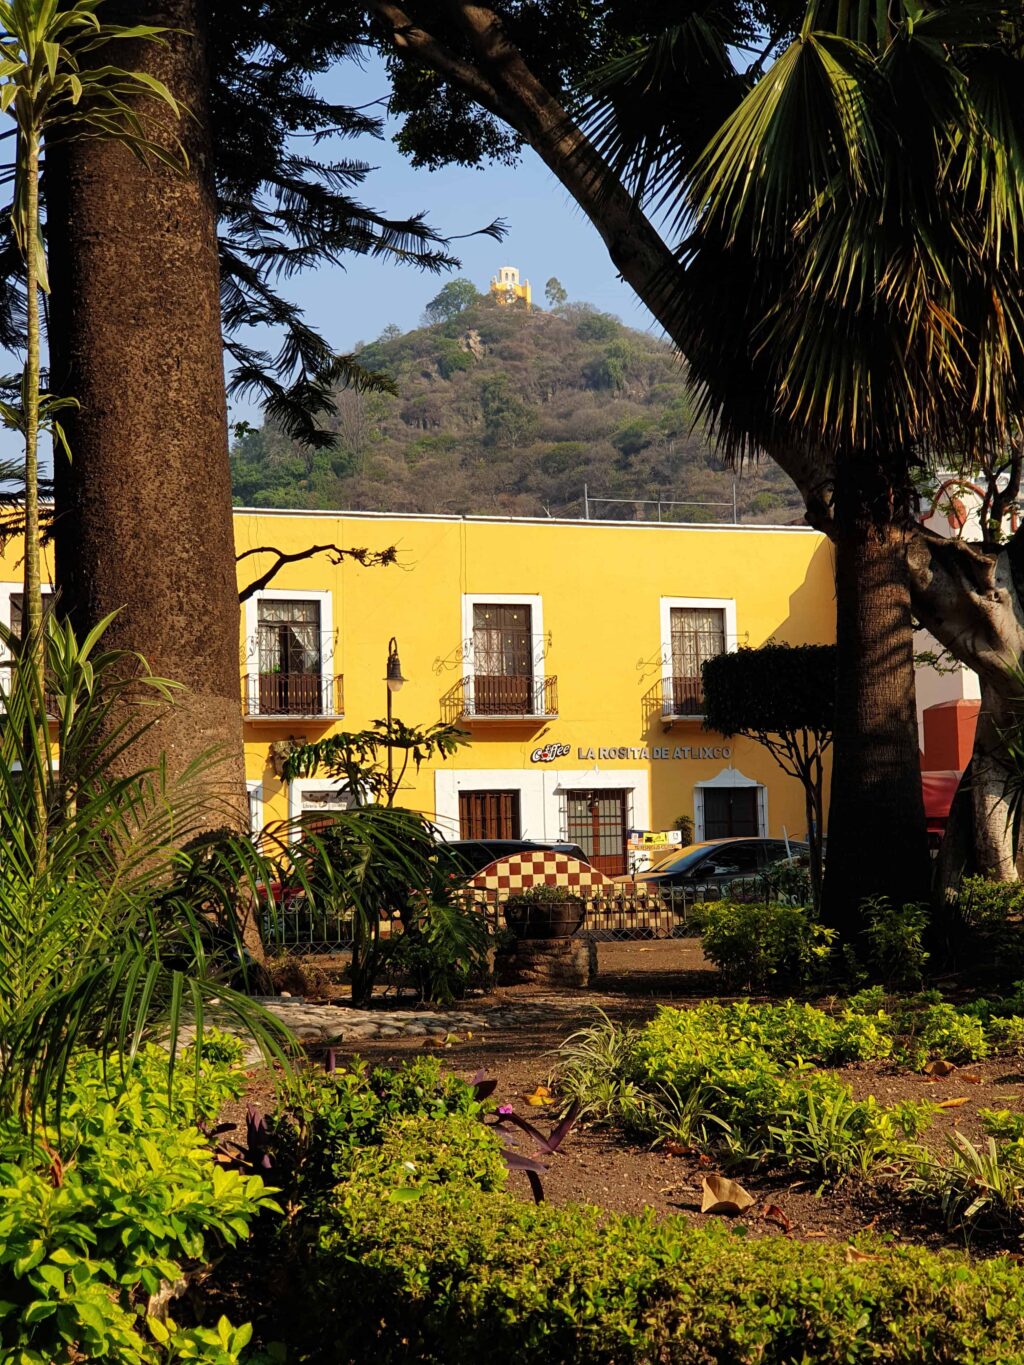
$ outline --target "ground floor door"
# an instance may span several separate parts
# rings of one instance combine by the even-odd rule
[[[705,787],[702,794],[704,815],[703,838],[709,840],[731,837],[758,837],[760,833],[758,817],[758,802],[759,788],[755,786],[726,788]]]
[[[488,790],[484,791],[460,791],[459,796],[459,811],[460,839],[521,839],[520,794],[518,790]]]
[[[569,791],[565,793],[566,815],[564,825],[567,841],[580,845],[593,866],[610,876],[623,875],[627,869],[628,791],[619,789]]]

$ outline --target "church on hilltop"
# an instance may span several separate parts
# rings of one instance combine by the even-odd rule
[[[490,292],[500,304],[512,304],[522,301],[528,309],[532,304],[531,286],[528,280],[520,281],[518,268],[504,265],[490,281]]]

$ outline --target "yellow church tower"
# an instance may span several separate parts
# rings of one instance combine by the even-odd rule
[[[490,290],[499,304],[513,304],[521,300],[528,309],[532,304],[531,286],[528,280],[520,281],[518,268],[503,265],[499,270],[498,274],[491,279]]]

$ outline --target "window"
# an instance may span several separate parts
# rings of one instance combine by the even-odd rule
[[[671,714],[683,716],[703,714],[701,667],[706,660],[726,651],[726,612],[721,607],[673,606],[670,611],[671,696]]]
[[[533,612],[529,604],[475,603],[472,616],[474,713],[480,715],[529,715],[534,713],[534,666]]]
[[[719,875],[755,876],[761,869],[761,861],[758,846],[750,844],[739,844],[737,845],[728,845],[717,850],[708,860],[708,871],[710,876],[712,864]]]
[[[758,814],[758,790],[757,786],[731,787],[708,787],[703,787],[703,838],[708,840],[731,837],[757,837],[759,833]]]
[[[605,789],[601,790],[570,790],[565,793],[565,812],[564,827],[566,840],[580,846],[593,866],[607,875],[621,875],[627,871],[626,845],[628,824],[628,792],[623,789]]]
[[[20,638],[23,627],[24,593],[19,592],[10,594],[10,628],[13,636]],[[43,589],[42,594],[42,600],[44,617],[53,609],[54,595],[52,590]]]
[[[324,712],[324,683],[322,674],[320,601],[261,598],[258,603],[257,644],[260,714],[301,715],[318,715]]]
[[[460,791],[459,796],[459,813],[460,839],[521,839],[520,794],[518,790],[492,790],[488,791]]]
[[[263,825],[263,792],[262,783],[257,781],[247,781],[247,790],[249,825],[250,833],[257,838],[261,834]]]

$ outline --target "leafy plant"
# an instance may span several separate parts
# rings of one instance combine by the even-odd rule
[[[447,903],[429,902],[420,904],[408,917],[403,933],[392,938],[388,944],[386,961],[387,971],[393,979],[405,979],[412,982],[421,1001],[449,1005],[464,996],[471,985],[483,983],[488,978],[489,928],[482,912],[456,897]]]
[[[957,1228],[969,1233],[974,1230],[1002,1230],[1020,1225],[1024,1203],[1024,1151],[1014,1144],[1000,1144],[991,1136],[978,1148],[963,1133],[957,1132],[949,1137],[950,1152],[946,1160],[937,1159],[929,1153],[920,1152],[905,1176],[907,1187],[927,1200],[937,1203],[949,1228]]]
[[[806,987],[822,979],[826,971],[835,932],[817,923],[809,912],[800,907],[775,904],[739,904],[729,901],[707,902],[697,910],[703,953],[715,965],[729,984],[743,986],[750,990],[763,990],[771,984]]]
[[[929,920],[928,908],[920,904],[907,904],[894,908],[885,897],[865,901],[862,906],[863,931],[871,964],[888,985],[904,987],[920,984],[928,955],[922,944]]]

